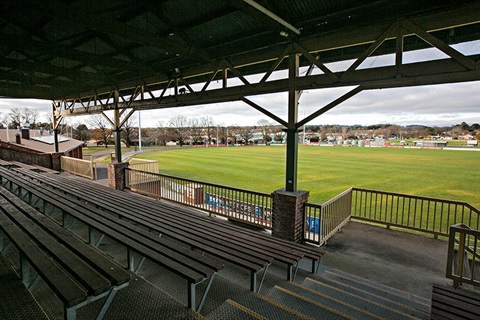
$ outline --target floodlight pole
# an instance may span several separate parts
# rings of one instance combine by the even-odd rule
[[[297,191],[297,174],[298,152],[298,135],[296,126],[298,117],[298,109],[299,93],[296,89],[296,83],[299,72],[299,54],[291,54],[289,57],[289,73],[288,82],[289,86],[288,95],[288,114],[287,139],[286,162],[286,185],[285,190],[291,192]]]
[[[6,126],[7,139],[7,143],[11,142],[10,141],[9,129],[8,122],[7,118],[5,116],[4,122]]]
[[[138,120],[139,126],[138,130],[139,142],[139,152],[142,152],[142,143],[141,126],[141,117],[140,110],[138,110]]]

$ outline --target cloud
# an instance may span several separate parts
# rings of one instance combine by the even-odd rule
[[[309,124],[360,124],[365,125],[383,123],[393,123],[403,125],[415,123],[429,125],[453,125],[464,121],[469,124],[480,123],[480,81],[472,82],[378,90],[363,91],[312,121]],[[176,115],[181,115],[191,118],[206,116],[211,116],[215,122],[225,125],[254,125],[261,119],[267,119],[267,116],[241,101],[205,105],[142,111],[142,126],[155,127],[161,121],[167,123],[169,119]],[[335,88],[304,91],[299,103],[299,120],[309,115],[352,89],[352,87]],[[51,110],[51,102],[46,100],[22,99],[0,99],[0,117],[6,114],[14,107],[29,107],[34,108],[40,113],[41,121],[49,121]],[[278,93],[258,96],[252,96],[248,98],[283,119],[287,121],[288,107],[288,93]],[[73,123],[86,123],[86,117],[76,117],[66,121]]]

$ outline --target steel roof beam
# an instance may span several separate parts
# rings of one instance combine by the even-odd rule
[[[383,22],[363,27],[352,29],[347,32],[344,30],[315,36],[304,39],[298,39],[298,46],[313,55],[332,50],[341,48],[345,48],[363,44],[372,44],[378,39],[378,35],[383,35],[387,39],[392,39],[398,37],[398,29],[389,27],[395,22]],[[457,6],[446,12],[439,12],[413,17],[409,17],[409,21],[421,27],[425,32],[429,32],[451,28],[457,26],[468,25],[480,23],[478,15],[480,11],[480,1],[462,6]],[[283,49],[279,49],[279,44],[252,52],[240,53],[229,57],[228,60],[233,67],[240,68],[261,63],[272,62],[278,59],[279,55]],[[188,79],[216,72],[215,68],[218,64],[218,60],[210,62],[196,65],[182,67],[183,78]],[[165,82],[169,80],[167,75],[158,74],[151,77],[144,77],[143,80],[146,84],[157,84],[149,87],[152,91],[163,88]],[[137,86],[139,82],[133,81],[122,82],[121,88],[133,88]],[[97,88],[99,92],[108,92],[112,87]],[[88,97],[92,92],[85,91],[80,95]],[[403,52],[412,49],[403,45]],[[406,32],[403,36],[405,37],[414,34]],[[331,61],[337,61],[342,60],[342,57],[340,57]],[[189,83],[193,84],[198,82],[189,80]],[[392,32],[383,34],[387,29]],[[287,40],[284,45],[289,45]]]
[[[75,8],[60,1],[54,0],[50,1],[35,1],[31,4],[41,10],[43,14],[47,15],[70,22],[80,23],[84,27],[102,33],[106,33],[118,36],[145,45],[162,49],[168,51],[172,51],[176,53],[199,58],[206,61],[211,60],[207,52],[196,47],[187,45],[171,38],[161,37],[155,34],[141,30],[112,19],[105,15],[101,15],[84,11],[78,8]]]
[[[300,35],[301,31],[274,13],[259,4],[253,0],[242,0],[246,3],[254,8],[274,21],[279,24],[298,35]]]
[[[376,68],[355,70],[350,73],[348,78],[337,82],[333,81],[330,76],[325,74],[297,77],[296,90],[306,90],[350,86],[361,86],[363,90],[392,88],[461,82],[480,80],[480,69],[479,65],[480,55],[467,56],[477,62],[477,68],[473,70],[467,70],[453,59],[447,59],[413,63],[402,66],[402,76],[398,77],[397,65]],[[189,93],[180,96],[164,97],[159,104],[158,98],[133,101],[128,106],[138,110],[155,109],[187,106],[234,101],[239,100],[247,96],[288,91],[288,79],[280,79],[258,84],[249,84],[206,91],[203,95],[199,96]],[[106,104],[90,108],[89,113],[97,113],[104,110],[113,108],[113,104]],[[61,112],[66,115],[82,115],[89,114],[80,109],[76,109],[71,113]],[[125,108],[126,104],[119,103],[119,108]],[[334,73],[341,79],[342,73]]]

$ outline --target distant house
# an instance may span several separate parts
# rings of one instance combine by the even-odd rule
[[[25,148],[44,153],[54,153],[54,138],[53,133],[49,133],[45,131],[37,130],[23,129],[19,130],[15,129],[8,129],[8,134],[7,133],[7,129],[0,129],[0,141],[5,142],[8,142],[12,144],[16,144]],[[68,156],[82,159],[82,149],[84,142],[66,136],[60,135],[58,137],[58,142],[59,152],[64,153]],[[7,135],[9,139],[9,141],[7,141]]]
[[[55,152],[54,145],[54,138],[53,134],[38,130],[32,130],[25,128],[20,130],[12,129],[0,129],[0,158],[9,161],[17,161],[33,165],[37,165],[58,170],[59,162],[58,162],[60,155],[82,159],[82,149],[84,142],[61,135],[58,136],[58,153]]]

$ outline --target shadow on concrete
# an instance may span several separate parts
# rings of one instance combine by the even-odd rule
[[[436,239],[430,237],[398,231],[356,222],[349,222],[340,233],[334,235],[323,248],[326,253],[322,260],[322,264],[346,272],[426,298],[430,298],[433,283],[446,284],[451,285],[451,281],[445,277],[447,256],[447,241]]]

